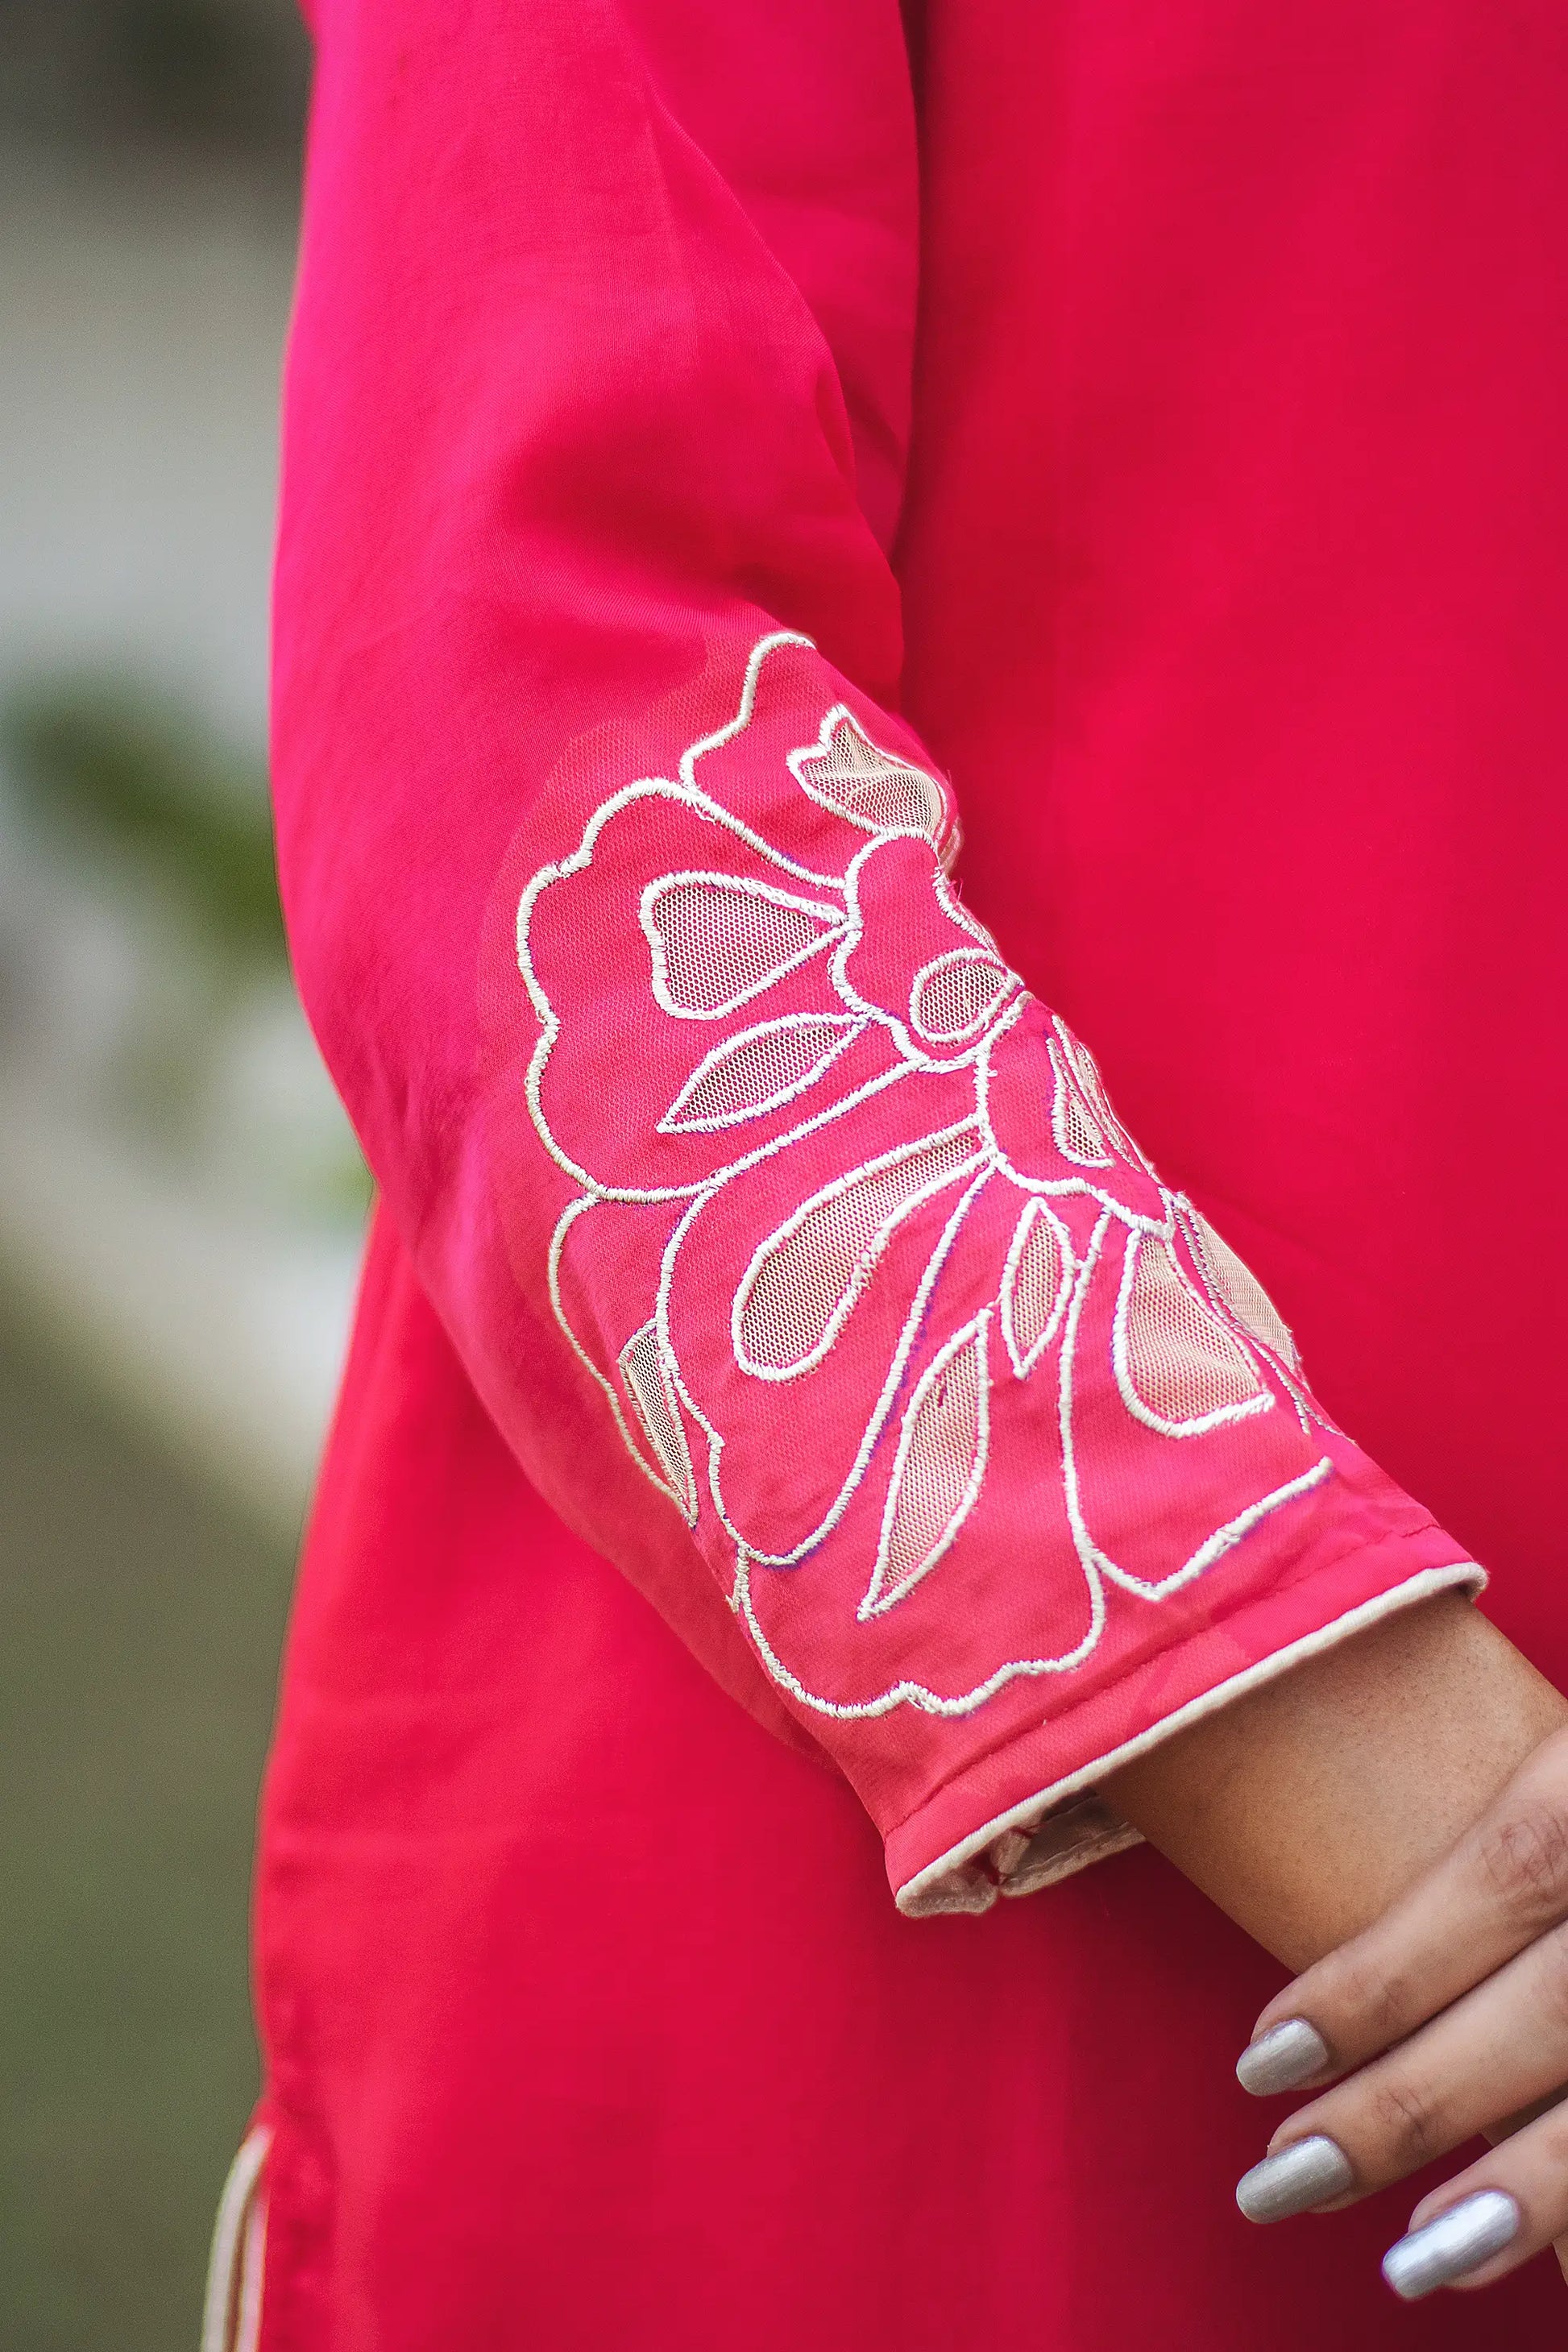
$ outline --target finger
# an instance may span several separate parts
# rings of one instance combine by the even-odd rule
[[[1261,2096],[1331,2079],[1390,2047],[1568,1916],[1568,1731],[1543,1741],[1500,1797],[1441,1861],[1368,1928],[1312,1966],[1266,2007],[1237,2069],[1244,2086]]]
[[[1405,2177],[1472,2137],[1560,2089],[1568,2071],[1568,1927],[1558,1927],[1403,2043],[1326,2092],[1282,2125],[1263,2164],[1254,2168],[1237,2193],[1244,2210],[1260,2210],[1265,2219],[1348,2201]],[[1296,2151],[1308,2140],[1316,2151],[1310,2158]]]
[[[1438,2287],[1480,2288],[1509,2273],[1568,2232],[1568,2109],[1560,2106],[1536,2121],[1420,2202],[1412,2215],[1409,2232],[1384,2257],[1384,2275],[1403,2299],[1413,2300]]]

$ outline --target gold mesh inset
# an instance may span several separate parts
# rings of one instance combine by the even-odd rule
[[[837,935],[842,926],[803,903],[714,877],[694,877],[673,881],[653,899],[648,919],[662,956],[664,983],[671,1003],[679,1010],[710,1017],[726,1012],[766,986]]]
[[[788,1016],[762,1025],[723,1044],[705,1059],[659,1124],[668,1130],[722,1126],[762,1114],[800,1094],[849,1041],[859,1024],[848,1015]]]
[[[1188,1283],[1168,1244],[1144,1234],[1134,1244],[1137,1255],[1125,1312],[1124,1340],[1127,1375],[1138,1398],[1157,1418],[1173,1423],[1192,1423],[1222,1410],[1248,1402],[1265,1392],[1255,1368],[1241,1347]]]
[[[934,839],[943,823],[946,803],[941,786],[933,777],[878,750],[847,716],[835,725],[823,750],[795,755],[801,781],[824,802],[861,824],[887,832],[918,832]]]
[[[959,950],[941,959],[919,976],[910,997],[912,1024],[928,1038],[938,1044],[953,1044],[973,1034],[986,1022],[1008,990],[1011,976],[1005,967],[983,953]]]
[[[986,1372],[984,1320],[941,1355],[921,1381],[906,1415],[886,1513],[877,1571],[861,1614],[879,1613],[896,1601],[928,1572],[950,1544],[978,1492]]]
[[[784,1230],[758,1261],[738,1313],[737,1334],[742,1364],[776,1371],[791,1370],[814,1354],[864,1288],[897,1224],[926,1195],[955,1181],[977,1160],[976,1139],[972,1128],[921,1143],[824,1192]]]

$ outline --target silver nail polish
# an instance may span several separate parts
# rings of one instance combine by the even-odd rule
[[[1246,2173],[1236,2188],[1237,2203],[1247,2219],[1261,2223],[1286,2219],[1344,2194],[1353,2187],[1354,2174],[1349,2160],[1335,2142],[1324,2136],[1314,2135],[1289,2144]]]
[[[1394,2244],[1384,2256],[1382,2267],[1386,2283],[1403,2300],[1415,2300],[1467,2274],[1505,2249],[1518,2234],[1522,2218],[1513,2197],[1494,2189],[1469,2195]]]
[[[1236,2064],[1236,2074],[1243,2088],[1253,2095],[1267,2096],[1293,2089],[1330,2068],[1331,2053],[1320,2032],[1305,2019],[1289,2018],[1270,2028],[1247,2046]]]

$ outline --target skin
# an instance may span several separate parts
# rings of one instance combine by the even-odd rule
[[[1254,2032],[1293,2016],[1313,2022],[1333,2053],[1328,2089],[1279,2127],[1268,2152],[1316,2132],[1336,2139],[1356,2169],[1351,2203],[1484,2131],[1500,2145],[1415,2208],[1413,2228],[1481,2187],[1505,2189],[1520,2202],[1525,2224],[1514,2244],[1462,2282],[1483,2286],[1568,2232],[1568,2105],[1552,2105],[1568,2080],[1568,1702],[1462,1597],[1448,1595],[1396,1614],[1181,1734],[1109,1780],[1109,1801],[1253,1937],[1300,1974],[1263,2011]]]

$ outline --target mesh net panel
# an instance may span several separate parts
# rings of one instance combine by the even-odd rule
[[[668,990],[673,1002],[686,1011],[712,1013],[755,992],[804,952],[835,936],[837,929],[803,906],[777,901],[734,886],[702,879],[673,883],[657,898],[650,919],[662,942]]]
[[[1126,1369],[1137,1395],[1152,1412],[1173,1423],[1195,1420],[1222,1408],[1244,1402],[1261,1393],[1258,1374],[1244,1352],[1188,1284],[1167,1244],[1145,1236],[1140,1240],[1125,1323]]]
[[[1092,1118],[1063,1060],[1053,1046],[1051,1055],[1056,1070],[1056,1090],[1053,1109],[1053,1129],[1058,1146],[1067,1157],[1081,1164],[1106,1165],[1110,1157],[1107,1142]]]
[[[918,1395],[907,1422],[908,1443],[890,1510],[882,1556],[879,1601],[884,1607],[921,1573],[963,1505],[974,1470],[979,1441],[982,1387],[984,1376],[983,1331],[956,1350]]]
[[[1108,1139],[1131,1152],[1131,1139],[1110,1102],[1099,1067],[1091,1055],[1079,1041],[1073,1038],[1070,1048],[1074,1070],[1081,1091],[1093,1117]]]
[[[1202,1217],[1194,1214],[1205,1259],[1215,1289],[1240,1322],[1259,1339],[1280,1354],[1289,1364],[1298,1360],[1292,1336],[1264,1288],[1245,1263]]]
[[[936,1043],[956,1041],[978,1028],[994,1009],[1008,986],[1009,976],[1004,968],[986,958],[960,954],[941,962],[918,981],[910,1011],[916,1026]]]
[[[819,1201],[762,1262],[741,1312],[739,1336],[747,1360],[769,1369],[784,1370],[810,1354],[821,1340],[840,1303],[868,1278],[880,1249],[898,1217],[925,1189],[954,1177],[975,1159],[975,1137],[969,1130],[915,1149],[882,1169],[862,1174],[844,1189]]]
[[[654,1452],[676,1493],[687,1500],[690,1481],[689,1461],[682,1430],[669,1396],[660,1359],[655,1325],[651,1321],[636,1333],[618,1359],[626,1388]]]
[[[945,815],[945,798],[936,780],[919,770],[888,759],[846,719],[834,729],[826,750],[805,758],[799,763],[813,790],[846,814],[879,828],[896,831],[913,830],[935,837]]]
[[[670,1127],[740,1119],[792,1095],[847,1038],[847,1023],[833,1016],[767,1024],[719,1048],[675,1102],[664,1123]]]
[[[1062,1288],[1065,1261],[1060,1241],[1048,1214],[1033,1205],[1024,1213],[1028,1228],[1012,1273],[1007,1297],[1008,1321],[1015,1349],[1021,1359],[1026,1357],[1046,1330],[1056,1309]]]

